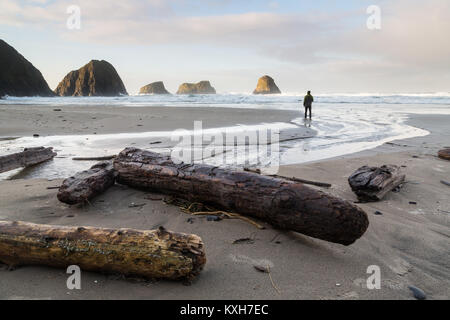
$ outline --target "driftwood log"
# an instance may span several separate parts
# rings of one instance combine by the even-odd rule
[[[446,160],[450,160],[450,148],[448,149],[444,149],[439,151],[438,154],[439,158]]]
[[[151,231],[143,231],[131,229],[108,229],[89,227],[76,227],[41,225],[23,222],[0,221],[0,261],[10,266],[31,265],[42,265],[65,268],[71,265],[78,265],[82,270],[106,273],[117,273],[130,276],[138,276],[146,278],[182,279],[195,277],[202,269],[206,261],[202,240],[198,236],[169,232],[162,228]]]
[[[0,173],[23,167],[27,167],[38,164],[51,159],[57,155],[50,146],[49,148],[42,147],[36,147],[34,148],[25,148],[23,152],[16,153],[8,155],[0,156]]]
[[[71,177],[64,180],[58,191],[57,197],[60,201],[71,205],[86,202],[105,191],[115,183],[116,175],[111,161],[105,161],[96,164],[88,170],[80,172]]]
[[[114,167],[118,174],[117,181],[128,186],[169,194],[192,201],[213,205],[227,211],[231,211],[263,220],[279,228],[299,232],[309,236],[345,245],[350,245],[363,235],[368,227],[369,222],[366,213],[359,208],[350,203],[295,182],[241,171],[233,171],[206,165],[184,164],[176,164],[167,156],[134,148],[126,148],[114,161]]]
[[[394,165],[385,165],[381,167],[375,167],[363,166],[353,173],[348,179],[350,185],[353,191],[358,197],[359,201],[364,202],[373,202],[380,201],[388,193],[397,187],[405,181],[405,175],[401,173],[400,168]]]

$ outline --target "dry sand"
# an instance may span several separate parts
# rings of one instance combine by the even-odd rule
[[[407,184],[397,193],[390,193],[383,202],[359,205],[368,213],[370,224],[367,233],[352,246],[346,247],[311,238],[295,233],[276,230],[267,225],[267,230],[258,230],[241,220],[225,220],[218,222],[209,222],[204,218],[195,217],[193,224],[186,222],[190,216],[163,202],[145,199],[148,193],[117,185],[84,208],[71,207],[58,202],[55,191],[45,188],[59,185],[60,180],[17,180],[0,182],[0,219],[60,225],[83,225],[105,227],[127,227],[143,229],[154,229],[161,225],[173,231],[198,234],[205,242],[208,261],[204,270],[190,286],[168,281],[140,281],[87,272],[82,272],[82,290],[69,291],[66,287],[67,275],[64,270],[38,266],[25,266],[12,271],[0,270],[0,299],[7,299],[404,299],[414,299],[407,286],[413,285],[422,289],[429,299],[448,299],[450,295],[450,241],[450,187],[441,184],[440,180],[450,180],[450,162],[439,159],[435,156],[437,149],[449,143],[449,116],[413,116],[410,123],[433,131],[430,136],[401,141],[357,154],[319,162],[282,167],[279,174],[332,183],[333,187],[326,191],[351,201],[357,201],[347,182],[347,177],[361,165],[380,165],[389,163],[406,166]],[[382,287],[379,291],[366,288],[367,267],[375,264],[381,268]],[[269,265],[275,289],[268,275],[255,270],[253,264]],[[255,240],[250,244],[233,244],[234,240],[249,237]],[[130,203],[145,204],[142,208],[129,208]],[[2,135],[14,135],[2,127]],[[381,211],[384,215],[375,215],[374,211]],[[21,132],[28,132],[25,126]]]

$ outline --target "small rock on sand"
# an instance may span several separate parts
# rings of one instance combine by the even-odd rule
[[[409,288],[412,292],[415,298],[419,300],[424,300],[426,299],[426,295],[422,290],[418,288],[413,286],[409,286]]]
[[[206,216],[208,222],[209,221],[217,221],[215,222],[220,221],[222,220],[222,218],[218,216],[208,215],[210,216]]]

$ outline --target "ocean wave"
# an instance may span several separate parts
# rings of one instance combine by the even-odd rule
[[[304,93],[288,93],[276,95],[257,95],[237,93],[224,93],[226,94],[206,95],[136,95],[112,97],[6,97],[0,101],[0,104],[11,104],[56,105],[64,106],[79,105],[102,105],[138,107],[149,106],[178,107],[195,107],[204,106],[234,108],[244,108],[295,109],[299,107],[300,102],[303,98]],[[314,95],[316,104],[320,105],[325,104],[344,104],[377,105],[381,104],[390,105],[422,105],[426,104],[431,105],[439,105],[450,106],[450,93],[442,92],[437,93],[394,93],[390,94],[358,93],[346,93],[326,94],[318,93]]]

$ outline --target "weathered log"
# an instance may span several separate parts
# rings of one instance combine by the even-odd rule
[[[80,172],[71,177],[64,180],[58,191],[57,198],[62,202],[69,204],[74,204],[83,203],[104,192],[115,183],[116,174],[111,161],[105,161],[96,164],[88,170]]]
[[[440,150],[438,153],[439,158],[446,160],[450,160],[450,149],[442,149],[444,150]]]
[[[114,167],[118,174],[117,181],[122,184],[172,195],[192,201],[210,204],[221,209],[261,219],[279,228],[299,232],[309,236],[345,245],[350,245],[363,235],[368,227],[369,222],[366,213],[359,208],[348,202],[326,194],[308,187],[302,184],[282,179],[264,176],[248,172],[227,170],[207,165],[185,164],[176,164],[168,157],[153,152],[140,150],[135,148],[126,148],[114,161]]]
[[[381,167],[375,167],[363,166],[353,173],[348,179],[348,181],[353,191],[358,197],[359,201],[364,202],[373,202],[380,201],[388,193],[397,187],[405,181],[405,175],[401,173],[400,167],[393,165],[385,165]]]
[[[158,230],[148,231],[129,229],[109,229],[89,227],[76,227],[41,225],[23,222],[16,222],[0,221],[0,261],[10,266],[31,265],[42,265],[65,268],[71,265],[78,265],[82,270],[106,273],[117,273],[129,276],[138,276],[146,278],[182,279],[195,277],[202,269],[206,261],[203,243],[199,236],[168,232],[162,228]]]
[[[25,148],[23,152],[16,153],[8,155],[0,156],[0,173],[23,167],[28,167],[33,165],[38,164],[51,159],[57,155],[51,147],[47,148],[43,147],[37,147],[33,148]]]

